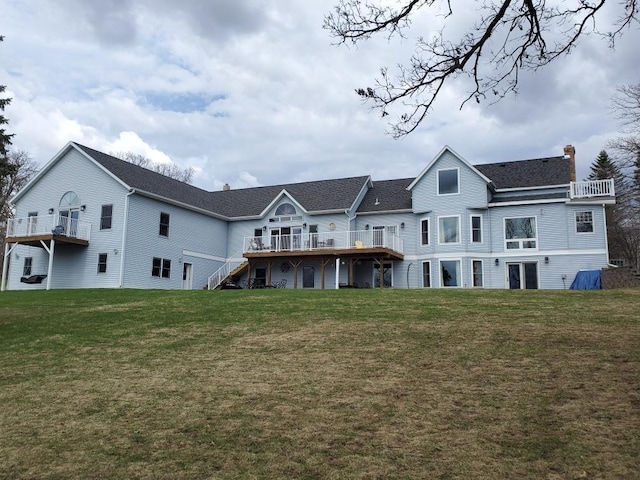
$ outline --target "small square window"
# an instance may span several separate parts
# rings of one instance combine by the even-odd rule
[[[593,215],[592,211],[581,211],[575,213],[576,231],[578,233],[593,233],[594,231]]]
[[[98,260],[97,273],[106,273],[107,269],[107,253],[100,253],[98,256]]]
[[[452,169],[440,170],[438,172],[438,194],[440,195],[459,194],[459,181],[458,174],[459,170],[456,168]]]

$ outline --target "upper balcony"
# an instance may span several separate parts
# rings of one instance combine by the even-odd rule
[[[283,235],[244,237],[243,255],[248,258],[298,256],[354,255],[371,256],[383,255],[398,259],[403,259],[403,239],[395,234],[383,229],[359,231],[337,231],[322,233],[295,233]]]
[[[606,179],[602,180],[595,180],[575,182],[570,182],[570,200],[602,200],[608,197],[608,199],[615,199],[615,188],[613,179]]]
[[[6,243],[18,243],[36,246],[41,246],[41,242],[49,242],[53,240],[82,245],[88,245],[91,231],[91,224],[71,217],[56,215],[42,215],[8,219]]]

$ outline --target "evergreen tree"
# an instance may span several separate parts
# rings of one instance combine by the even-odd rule
[[[9,167],[10,167],[7,156],[8,154],[8,146],[11,145],[11,138],[14,134],[6,134],[3,126],[9,122],[2,113],[7,105],[10,103],[11,99],[7,98],[0,98],[0,183],[4,177],[9,174]],[[6,87],[4,85],[0,85],[0,95],[4,92]],[[3,41],[4,37],[0,35],[0,42]]]
[[[588,178],[590,180],[596,180],[614,178],[620,174],[620,170],[617,166],[611,159],[606,151],[602,150],[598,155],[590,168],[591,172]]]

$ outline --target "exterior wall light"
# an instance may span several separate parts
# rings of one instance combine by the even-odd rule
[[[54,212],[54,208],[49,208],[48,212],[49,214],[53,214]]]
[[[499,264],[499,260],[497,257],[494,262],[497,267]]]

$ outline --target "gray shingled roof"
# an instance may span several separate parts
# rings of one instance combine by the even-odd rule
[[[79,144],[74,144],[130,187],[163,197],[230,218],[259,216],[284,189],[305,209],[311,212],[349,209],[371,177],[365,176],[287,184],[223,191],[210,192],[176,180]],[[497,189],[569,184],[570,178],[569,158],[559,157],[473,165],[477,170],[490,179]],[[411,193],[407,189],[414,178],[376,181],[366,194],[358,209],[358,213],[405,210],[412,209]],[[493,200],[499,202],[515,200],[515,198]],[[561,198],[546,194],[544,198]]]
[[[411,192],[406,189],[414,179],[409,177],[408,179],[403,179],[380,181],[374,181],[372,187],[368,191],[360,205],[357,211],[358,213],[388,211],[412,209],[412,197]]]
[[[497,189],[568,184],[570,181],[570,164],[569,159],[561,156],[547,158],[474,165],[474,167],[491,180],[494,185]]]
[[[74,144],[130,187],[147,192],[231,218],[236,217],[255,216],[261,214],[268,205],[285,189],[307,211],[345,210],[351,207],[364,186],[369,181],[369,177],[365,176],[326,180],[223,191],[209,192],[138,166],[82,145]]]

